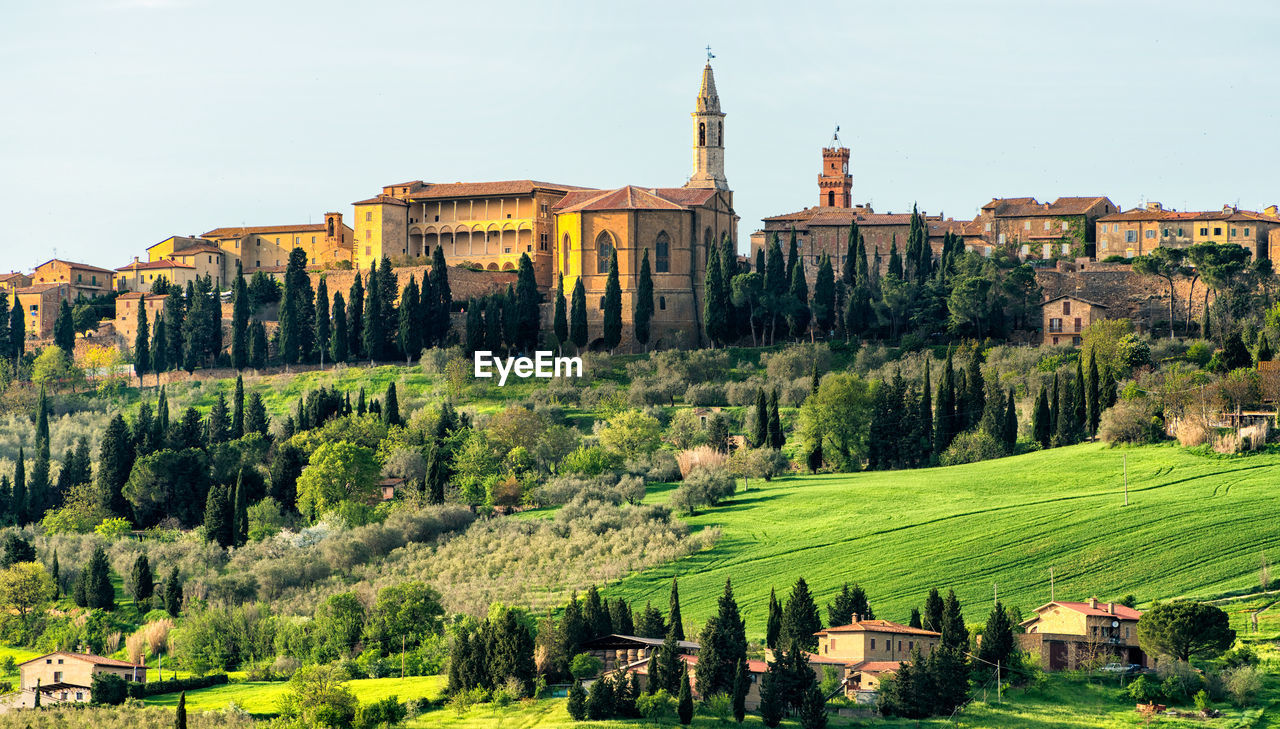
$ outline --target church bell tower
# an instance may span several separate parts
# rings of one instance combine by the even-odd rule
[[[823,162],[819,180],[819,207],[852,208],[852,176],[849,171],[850,149],[841,144],[838,135],[839,127],[837,127],[830,146],[822,149]]]
[[[729,190],[724,171],[724,121],[725,114],[721,112],[720,103],[710,62],[711,55],[708,50],[708,60],[703,70],[701,84],[696,102],[695,110],[692,114],[694,142],[693,153],[693,173],[685,187],[692,188]]]

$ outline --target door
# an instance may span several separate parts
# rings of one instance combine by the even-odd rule
[[[1068,647],[1066,643],[1061,641],[1051,641],[1049,644],[1049,670],[1065,670],[1068,666]]]

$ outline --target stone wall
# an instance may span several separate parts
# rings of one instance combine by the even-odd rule
[[[1169,286],[1163,278],[1135,274],[1128,264],[1107,264],[1091,263],[1078,270],[1072,265],[1061,266],[1056,269],[1041,269],[1036,272],[1037,283],[1042,287],[1045,301],[1061,295],[1070,295],[1107,305],[1109,318],[1130,318],[1139,331],[1148,331],[1155,327],[1167,332],[1169,304]],[[1175,318],[1181,323],[1187,316],[1188,294],[1192,293],[1191,307],[1192,321],[1198,320],[1203,314],[1206,289],[1202,282],[1196,281],[1193,293],[1190,278],[1175,279]]]

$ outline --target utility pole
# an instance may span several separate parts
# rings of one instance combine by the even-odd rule
[[[1122,454],[1124,474],[1124,505],[1128,507],[1128,497],[1127,474],[1127,454]]]
[[[1002,690],[1001,667],[1000,662],[998,659],[996,664],[997,670],[997,689],[998,703],[1002,703]]]
[[[997,583],[993,583],[993,607],[998,605],[998,587]]]

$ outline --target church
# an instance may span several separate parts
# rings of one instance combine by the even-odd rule
[[[580,278],[586,294],[589,333],[594,347],[602,335],[604,294],[613,252],[617,253],[622,299],[623,349],[630,347],[638,277],[644,253],[648,253],[654,292],[650,347],[696,347],[706,343],[701,331],[703,285],[708,252],[731,242],[736,251],[738,218],[725,174],[724,119],[709,58],[703,70],[692,116],[693,171],[682,187],[627,186],[605,190],[529,180],[437,184],[419,180],[385,186],[377,196],[355,203],[353,262],[361,270],[387,255],[395,262],[423,261],[437,245],[451,264],[494,270],[516,270],[521,254],[530,256],[542,294],[548,323],[556,284],[562,276],[567,299]]]
[[[632,316],[643,254],[648,253],[654,289],[651,345],[661,347],[694,347],[706,344],[701,329],[703,287],[708,253],[730,242],[736,251],[738,217],[733,210],[733,196],[725,175],[724,118],[710,61],[704,68],[692,118],[693,166],[691,178],[681,187],[659,188],[631,185],[611,190],[570,190],[553,208],[556,219],[557,273],[563,275],[566,297],[581,278],[586,292],[589,330],[594,341],[603,326],[603,301],[611,257],[616,250],[621,285],[624,347],[631,341]]]

